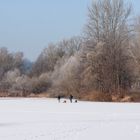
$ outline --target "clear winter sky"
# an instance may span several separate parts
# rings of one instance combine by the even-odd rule
[[[87,18],[87,8],[90,4],[92,0],[0,0],[0,47],[7,47],[9,51],[15,52],[20,51],[24,52],[25,57],[33,61],[35,60],[43,49],[48,46],[46,45],[51,42],[55,42],[59,41],[64,38],[69,38],[73,36],[79,35],[82,31]],[[136,14],[140,14],[140,0],[128,0],[132,2],[134,7],[133,10]]]

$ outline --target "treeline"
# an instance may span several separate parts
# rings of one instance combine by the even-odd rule
[[[132,6],[131,4],[127,4],[122,0],[100,0],[96,1],[93,1],[91,5],[88,9],[88,15],[87,24],[85,25],[84,32],[81,36],[77,37],[73,37],[69,39],[65,39],[55,44],[51,43],[42,52],[34,63],[30,63],[29,61],[23,59],[23,53],[18,53],[12,54],[8,52],[6,48],[0,48],[0,92],[7,93],[11,96],[27,96],[31,94],[31,93],[36,94],[47,92],[51,96],[55,96],[59,94],[65,96],[72,94],[77,97],[81,98],[87,94],[92,92],[94,94],[96,91],[96,96],[101,95],[105,98],[109,95],[118,95],[132,91],[137,91],[140,87],[140,17],[131,17]]]

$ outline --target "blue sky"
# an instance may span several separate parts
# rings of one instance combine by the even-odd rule
[[[46,45],[51,42],[56,42],[64,38],[69,38],[73,36],[79,35],[82,31],[87,18],[87,8],[90,4],[92,0],[0,0],[0,47],[6,47],[13,52],[20,51],[24,52],[25,56],[26,57],[31,60],[34,61],[43,49],[48,46]],[[140,0],[132,0],[133,6],[134,6],[134,10],[136,14],[140,14]]]

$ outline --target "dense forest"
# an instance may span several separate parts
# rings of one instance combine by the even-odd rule
[[[66,97],[71,94],[76,98],[88,100],[109,101],[120,101],[126,97],[130,101],[135,101],[140,95],[140,21],[140,17],[133,17],[131,13],[133,8],[131,4],[127,3],[123,0],[100,0],[92,2],[88,9],[88,15],[86,24],[81,35],[62,40],[57,43],[50,43],[40,54],[35,62],[31,62],[25,58],[22,52],[11,53],[5,48],[0,48],[0,96],[35,96],[43,93],[44,96],[53,97],[60,95]]]

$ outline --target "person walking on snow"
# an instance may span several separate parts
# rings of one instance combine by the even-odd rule
[[[72,103],[73,96],[71,94],[69,98],[71,103]]]
[[[60,103],[61,96],[59,94],[57,98],[59,103]]]

